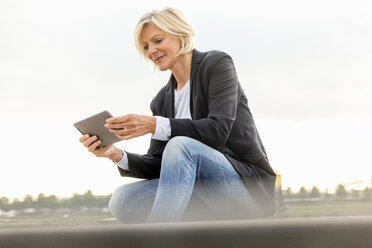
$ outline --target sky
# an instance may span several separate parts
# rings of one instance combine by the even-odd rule
[[[151,115],[149,104],[158,91],[168,80],[170,72],[154,72],[152,65],[141,58],[135,48],[133,35],[136,22],[147,11],[168,6],[179,8],[187,15],[196,31],[196,48],[201,51],[220,50],[229,53],[234,61],[240,82],[248,98],[249,104],[273,168],[282,175],[282,187],[296,190],[302,186],[309,188],[314,186],[331,191],[340,183],[346,184],[363,179],[363,184],[351,185],[347,187],[363,188],[372,184],[372,159],[369,154],[372,146],[372,42],[372,2],[368,0],[323,0],[305,1],[291,0],[235,1],[167,1],[69,0],[65,1],[35,0],[0,0],[0,181],[0,196],[23,198],[27,193],[36,197],[39,193],[67,196],[91,190],[96,194],[110,194],[120,185],[136,180],[120,177],[115,165],[106,159],[93,157],[78,141],[80,134],[73,126],[74,122],[107,109],[116,116],[132,113]],[[146,153],[151,136],[146,136],[116,144],[120,148],[141,154]]]

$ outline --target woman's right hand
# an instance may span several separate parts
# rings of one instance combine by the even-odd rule
[[[119,162],[122,158],[123,155],[121,150],[117,148],[113,145],[109,145],[105,147],[101,148],[96,148],[101,144],[102,140],[97,140],[97,136],[93,136],[91,137],[87,134],[86,134],[81,137],[80,137],[79,141],[87,148],[89,152],[93,153],[96,157],[106,157],[110,159],[115,162]]]

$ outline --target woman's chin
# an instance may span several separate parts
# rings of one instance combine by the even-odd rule
[[[160,65],[157,65],[158,69],[161,71],[165,71],[169,68],[168,67]]]

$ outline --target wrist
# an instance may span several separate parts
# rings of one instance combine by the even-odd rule
[[[115,148],[114,152],[107,157],[114,162],[116,162],[116,163],[120,161],[121,161],[122,157],[123,159],[123,154],[122,150],[121,150],[117,148]]]
[[[150,129],[150,133],[153,134],[155,133],[156,129],[156,118],[155,116],[151,116],[150,119],[150,124],[151,122]]]

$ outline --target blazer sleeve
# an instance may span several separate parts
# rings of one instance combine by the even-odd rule
[[[230,56],[226,54],[216,62],[205,66],[212,68],[208,74],[208,113],[207,117],[198,120],[182,119],[170,119],[171,131],[171,138],[177,136],[187,136],[198,140],[210,146],[215,147],[220,146],[225,144],[229,136],[236,117],[237,105],[239,100],[238,98],[239,84],[234,64]],[[194,106],[194,108],[202,107],[205,106]]]
[[[128,157],[128,161],[129,171],[122,169],[119,166],[118,168],[121,176],[130,177],[140,178],[145,179],[151,179],[158,178],[160,174],[161,159],[161,155],[166,143],[167,142],[151,139],[150,146],[147,152],[147,154],[143,155],[132,153],[126,151]]]

